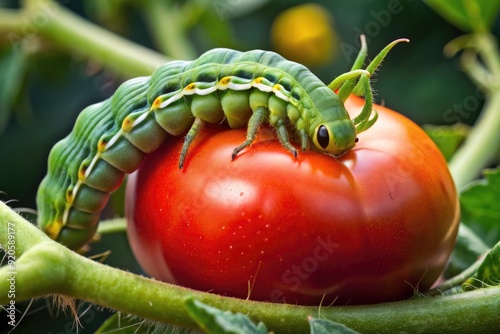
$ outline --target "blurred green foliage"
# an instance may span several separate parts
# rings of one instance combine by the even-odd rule
[[[448,21],[466,32],[476,31],[474,32],[489,32],[496,19],[498,11],[500,8],[500,0],[478,1],[448,0],[447,1],[435,0],[424,0],[427,4]]]
[[[367,34],[369,55],[373,56],[391,41],[403,37],[409,38],[412,43],[399,46],[392,51],[374,79],[377,101],[408,116],[419,124],[452,125],[456,122],[472,124],[481,110],[484,98],[460,69],[458,58],[448,59],[443,55],[443,48],[446,43],[464,33],[439,16],[423,2],[407,0],[319,0],[314,2],[326,8],[331,15],[339,39],[337,57],[321,67],[310,67],[325,83],[350,68],[359,45],[359,34]],[[104,68],[93,60],[74,54],[31,34],[24,38],[14,38],[2,29],[0,21],[0,200],[17,200],[10,206],[36,208],[35,198],[38,185],[45,174],[48,152],[54,144],[69,133],[79,112],[88,105],[108,98],[125,78]],[[180,24],[196,54],[215,47],[230,47],[242,50],[257,49],[272,49],[270,31],[275,18],[285,9],[307,2],[295,0],[255,1],[207,0],[175,1],[170,0],[167,10],[176,10]],[[146,9],[156,4],[154,0],[133,0],[87,1],[67,0],[60,3],[85,18],[133,41],[161,52],[168,48],[161,42],[166,32],[156,29]],[[49,309],[46,300],[39,300],[31,307],[32,311],[16,333],[45,332],[39,323],[45,322],[52,333],[77,333],[69,312],[57,322],[45,320],[57,312]],[[105,262],[110,265],[141,273],[130,252],[124,235],[105,236],[106,242],[92,245],[92,255],[111,249],[112,253]],[[85,314],[80,319],[85,328],[78,333],[93,332],[109,314],[108,310],[84,306],[78,311]],[[0,9],[21,7],[18,0],[0,0]],[[500,26],[493,24],[493,34],[498,35]]]

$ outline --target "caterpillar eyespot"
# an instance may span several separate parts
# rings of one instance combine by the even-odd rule
[[[322,82],[304,66],[287,60],[273,52],[258,50],[243,52],[226,49],[212,49],[193,61],[172,61],[160,67],[149,77],[141,77],[129,80],[122,84],[110,99],[85,108],[79,116],[71,133],[52,148],[48,161],[48,172],[39,187],[37,195],[38,226],[52,238],[73,249],[79,249],[91,240],[96,231],[99,217],[111,193],[119,187],[126,174],[136,170],[146,154],[154,151],[170,136],[186,135],[179,162],[181,169],[191,143],[200,130],[204,122],[219,123],[225,120],[231,128],[247,126],[248,139],[233,151],[232,158],[252,143],[261,124],[266,122],[276,129],[276,133],[282,145],[296,157],[297,151],[288,138],[288,124],[292,125],[298,136],[303,151],[311,145],[317,150],[339,157],[355,145],[357,134],[366,130],[373,124],[371,90],[368,78],[392,47],[405,39],[394,41],[383,50],[365,70],[360,70],[367,49],[362,38],[362,51],[351,71],[337,78],[328,86]],[[347,94],[358,88],[365,94],[366,104],[359,116],[351,120],[343,104],[343,99],[333,91],[343,83],[351,82]]]

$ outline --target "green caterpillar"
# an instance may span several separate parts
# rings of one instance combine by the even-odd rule
[[[226,120],[231,128],[248,127],[246,141],[234,150],[232,158],[252,143],[262,122],[267,122],[274,128],[281,143],[296,156],[298,152],[289,140],[289,126],[293,126],[298,135],[302,150],[307,150],[310,140],[316,150],[338,156],[355,146],[356,134],[369,128],[377,118],[372,116],[371,93],[368,78],[398,39],[387,46],[365,70],[359,70],[366,56],[366,44],[364,43],[352,71],[340,76],[327,87],[304,66],[287,60],[275,53],[258,50],[243,52],[226,49],[215,49],[207,52],[194,61],[172,61],[158,68],[151,77],[140,77],[124,82],[110,99],[86,108],[81,112],[71,133],[52,148],[48,162],[48,173],[41,183],[37,195],[38,219],[39,227],[52,238],[74,249],[80,248],[91,240],[96,231],[100,214],[112,192],[120,186],[126,174],[136,170],[146,154],[153,152],[171,135],[177,136],[187,133],[179,164],[181,169],[188,149],[204,122],[219,123]],[[366,100],[365,108],[355,120],[350,119],[342,101],[354,90],[361,90]],[[338,95],[332,91],[341,85]]]

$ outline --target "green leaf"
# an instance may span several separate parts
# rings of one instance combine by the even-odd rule
[[[455,276],[459,274],[468,268],[490,249],[470,228],[463,224],[460,224],[457,241],[451,256],[449,264],[444,275],[447,278]]]
[[[491,247],[497,243],[500,239],[500,207],[499,203],[500,195],[500,166],[495,169],[490,169],[482,171],[486,179],[472,181],[460,195],[460,200],[462,217],[462,221],[476,233],[484,241],[487,246]]]
[[[190,315],[205,332],[211,334],[224,334],[228,333],[235,334],[267,334],[268,332],[266,326],[262,323],[255,325],[247,316],[240,313],[235,314],[228,311],[223,311],[203,303],[196,299],[190,298],[186,300],[187,311]]]
[[[338,323],[325,319],[319,319],[311,317],[310,316],[309,321],[311,330],[311,334],[358,334],[359,332],[353,330],[346,326],[342,324]]]
[[[424,0],[432,9],[449,22],[465,32],[488,32],[493,24],[498,14],[500,7],[500,0]]]
[[[480,288],[495,285],[500,285],[500,242],[498,242],[489,253],[488,253],[473,277],[472,277],[462,284],[462,288],[467,291],[472,290],[476,288]]]
[[[446,126],[424,125],[423,127],[426,132],[438,147],[447,161],[449,161],[458,148],[466,138],[468,134],[470,127],[464,124],[459,123],[451,126]]]

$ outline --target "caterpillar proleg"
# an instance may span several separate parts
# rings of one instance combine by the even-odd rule
[[[273,52],[257,50],[242,52],[226,49],[212,49],[193,61],[172,61],[160,67],[149,77],[141,77],[125,81],[109,99],[85,108],[79,116],[71,133],[53,147],[49,155],[47,175],[41,183],[37,194],[38,224],[50,237],[73,249],[78,249],[90,241],[96,231],[100,214],[108,200],[109,194],[119,187],[125,176],[138,168],[145,155],[156,150],[169,136],[187,135],[179,163],[181,169],[191,143],[204,122],[217,123],[225,121],[233,128],[248,126],[247,140],[234,150],[232,158],[251,144],[262,122],[266,122],[275,128],[278,138],[285,148],[298,155],[288,136],[289,131],[296,131],[302,151],[311,145],[315,150],[336,156],[342,155],[355,145],[357,134],[369,128],[377,118],[372,109],[371,89],[368,78],[390,49],[401,40],[397,40],[387,46],[364,71],[360,69],[367,52],[364,44],[352,70],[326,85],[304,66],[287,60]],[[354,89],[366,97],[366,106],[358,117],[350,119],[343,102]],[[341,85],[338,95],[333,91]]]

